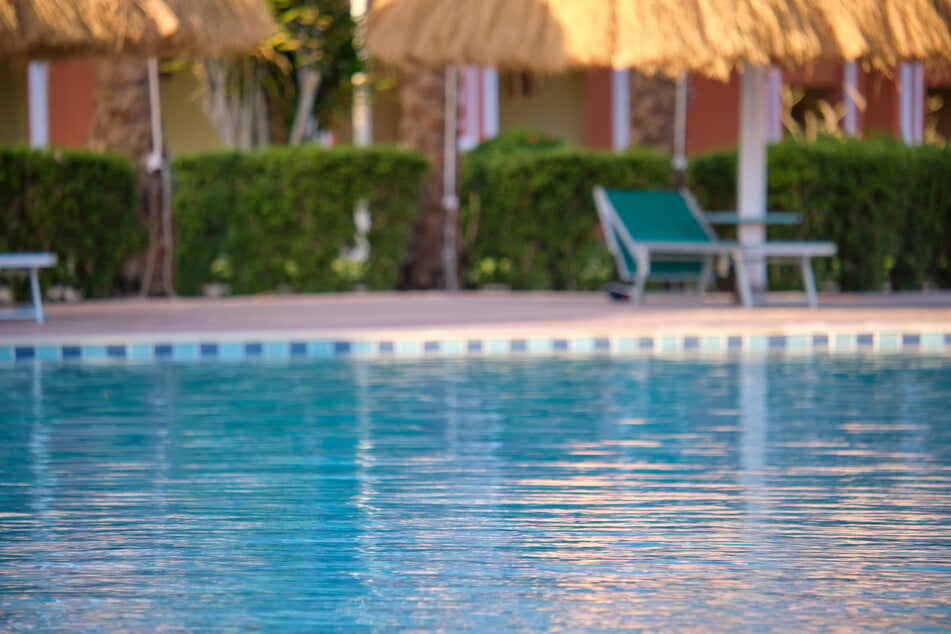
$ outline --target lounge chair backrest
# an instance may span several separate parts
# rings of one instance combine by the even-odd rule
[[[716,237],[712,230],[699,215],[694,201],[690,193],[684,190],[605,190],[605,194],[634,241],[659,242],[715,242]]]
[[[630,279],[638,270],[637,260],[631,250],[625,247],[621,232],[625,231],[636,246],[637,242],[689,242],[708,243],[717,241],[716,235],[700,215],[699,208],[688,190],[610,190],[596,187],[594,193],[606,243],[617,262],[619,272],[623,279]],[[651,265],[651,271],[656,276],[675,278],[698,276],[702,272],[704,256],[681,255],[677,257],[657,257]]]

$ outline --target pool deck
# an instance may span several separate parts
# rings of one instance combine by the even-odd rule
[[[47,322],[0,321],[0,346],[76,345],[170,341],[279,340],[412,340],[532,337],[693,337],[739,335],[781,336],[846,333],[932,334],[940,339],[951,332],[951,292],[867,294],[849,293],[821,294],[819,309],[790,305],[771,305],[748,309],[733,304],[730,294],[712,294],[701,300],[692,294],[652,293],[641,306],[609,301],[604,293],[501,292],[429,292],[243,296],[219,298],[129,299],[46,304]],[[773,294],[770,302],[796,299],[800,296]]]

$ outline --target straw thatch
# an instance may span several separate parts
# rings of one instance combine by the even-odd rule
[[[0,57],[19,59],[39,59],[78,55],[110,55],[120,53],[159,57],[214,56],[229,52],[249,49],[273,33],[277,27],[262,0],[0,0]]]
[[[215,57],[228,53],[250,50],[275,33],[278,28],[264,0],[164,0],[170,6],[179,20],[179,28],[168,38],[162,41],[164,50],[155,54],[160,57],[184,56],[197,57]]]
[[[419,64],[438,66],[473,64],[492,66],[502,69],[531,69],[541,72],[558,72],[575,66],[610,66],[612,62],[612,45],[614,31],[612,2],[583,0],[571,2],[555,0],[376,0],[371,8],[367,36],[367,47],[370,54],[396,66]]]
[[[598,66],[628,67],[674,75],[687,70],[722,78],[745,64],[770,64],[789,68],[825,59],[864,60],[878,67],[888,67],[903,59],[916,59],[935,64],[951,63],[950,0],[599,0],[377,0],[370,16],[367,44],[370,54],[396,66],[423,64],[436,66],[474,64],[506,69],[557,72],[573,67]]]
[[[836,31],[837,38],[846,49],[848,59],[870,59],[875,66],[888,68],[903,60],[921,60],[932,65],[942,65],[951,62],[951,0],[850,0],[859,10],[836,12],[831,15],[830,22]],[[867,49],[861,49],[864,41]]]
[[[107,0],[80,0],[69,2],[50,0],[0,0],[0,54],[6,57],[43,57],[67,55],[89,51],[99,52],[121,47],[132,41],[154,44],[163,38],[170,36],[178,26],[178,21],[169,7],[162,0],[118,3]]]

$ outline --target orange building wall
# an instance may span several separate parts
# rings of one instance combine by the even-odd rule
[[[835,106],[843,102],[845,96],[843,91],[844,73],[844,65],[840,63],[825,62],[782,72],[783,85],[790,86],[801,86],[813,90],[818,89],[825,92],[824,98],[830,105]],[[860,92],[863,74],[859,71],[859,86]],[[858,125],[861,130],[861,112]]]
[[[789,84],[833,88],[840,87],[843,80],[843,65],[839,63],[820,63],[783,72],[783,81]]]
[[[95,75],[94,60],[86,58],[51,62],[49,66],[48,96],[49,108],[49,124],[50,146],[86,147],[93,123],[95,100]]]
[[[590,70],[586,75],[586,138],[588,147],[598,149],[613,149],[613,74],[610,68]]]
[[[867,106],[865,112],[859,112],[859,129],[865,131],[865,136],[874,131],[887,132],[896,138],[901,138],[900,115],[900,96],[895,77],[888,77],[877,71],[872,71],[868,74],[860,73],[860,90],[867,100]]]
[[[696,74],[689,76],[688,91],[688,102],[686,126],[686,151],[689,156],[718,149],[728,149],[736,146],[739,133],[739,84],[737,76],[733,73],[728,84]]]
[[[734,73],[726,84],[693,73],[689,78],[689,96],[687,118],[687,154],[692,156],[715,150],[733,148],[737,146],[739,113],[739,79]],[[866,108],[858,110],[857,127],[861,138],[871,134],[884,132],[896,138],[901,138],[900,117],[900,92],[894,76],[888,76],[876,71],[867,72],[860,68],[858,75],[858,91],[866,99]],[[813,67],[784,72],[783,83],[827,90],[827,99],[835,105],[844,98],[842,87],[843,73],[841,64],[818,64]],[[943,85],[951,80],[951,69],[942,71],[929,71],[925,81],[931,86]]]
[[[951,86],[951,67],[947,67],[943,68],[925,68],[925,82],[930,87],[944,87]]]

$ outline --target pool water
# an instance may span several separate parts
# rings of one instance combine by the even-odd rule
[[[278,363],[15,364],[0,370],[0,631],[482,631],[826,631],[832,629],[938,631],[951,629],[951,359],[885,356],[671,360],[643,358],[380,361],[334,360]]]

